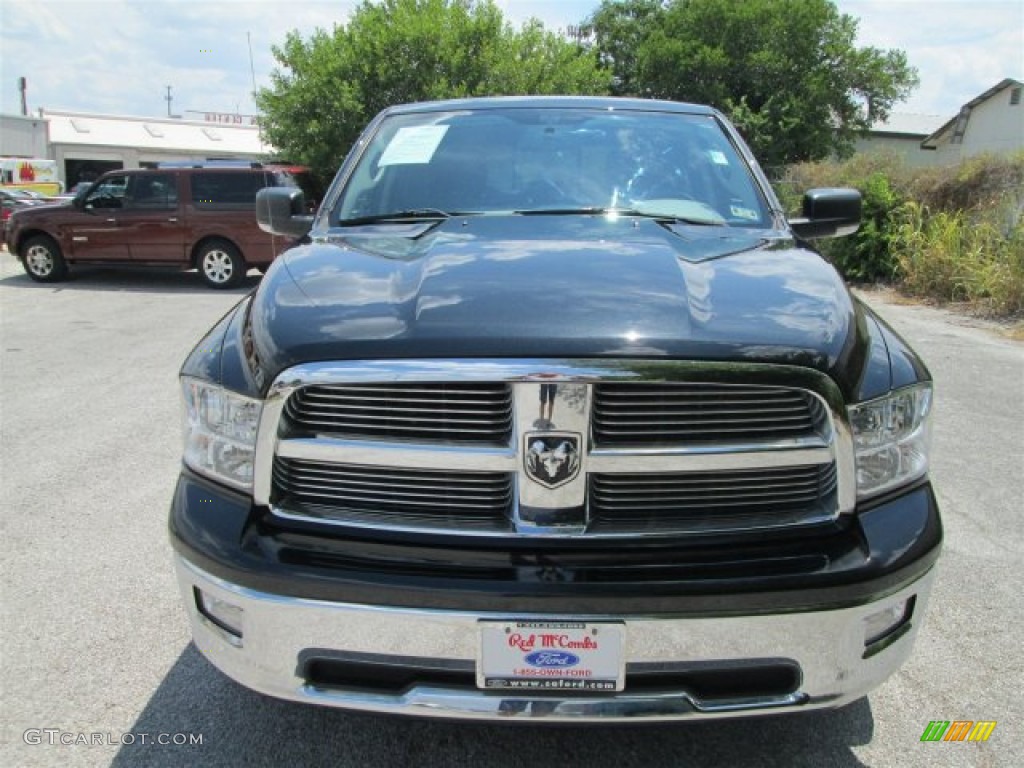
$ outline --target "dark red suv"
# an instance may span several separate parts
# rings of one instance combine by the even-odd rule
[[[263,232],[257,224],[254,208],[255,193],[267,186],[294,186],[291,175],[269,167],[162,167],[154,169],[113,171],[105,174],[69,203],[19,210],[9,218],[6,233],[7,248],[17,255],[31,279],[50,283],[66,278],[69,264],[91,263],[196,268],[209,287],[224,288],[238,284],[249,267],[265,268],[291,241]]]

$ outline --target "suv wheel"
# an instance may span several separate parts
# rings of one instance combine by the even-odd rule
[[[28,239],[21,248],[21,255],[23,266],[29,277],[38,282],[56,282],[65,279],[68,273],[68,268],[59,246],[52,238],[46,235],[38,235]]]
[[[196,265],[201,276],[208,286],[218,289],[228,288],[238,284],[244,277],[246,273],[246,265],[237,248],[229,242],[217,240],[206,243],[200,249],[196,258]]]

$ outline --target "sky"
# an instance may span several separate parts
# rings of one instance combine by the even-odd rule
[[[27,104],[33,115],[39,108],[149,117],[167,115],[166,86],[171,85],[173,113],[200,120],[206,112],[254,114],[253,85],[266,87],[276,66],[271,50],[293,28],[305,36],[345,21],[358,0],[0,0],[0,114],[20,114],[19,77],[28,78]],[[1007,77],[1024,80],[1024,0],[837,0],[838,10],[859,19],[858,46],[903,49],[920,76],[920,85],[907,101],[895,105],[893,112],[954,116],[960,106]],[[541,20],[547,28],[558,31],[580,22],[599,6],[599,0],[497,0],[507,20],[517,27],[532,16]]]

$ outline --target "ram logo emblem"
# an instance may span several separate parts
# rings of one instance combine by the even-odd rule
[[[525,437],[526,450],[525,461],[526,472],[530,479],[550,489],[559,487],[573,480],[578,473],[580,465],[579,447],[580,443],[580,436],[573,433],[528,433]]]

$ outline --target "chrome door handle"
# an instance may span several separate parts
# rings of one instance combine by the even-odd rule
[[[117,223],[117,219],[113,218],[108,218],[104,221],[109,224],[115,224]]]
[[[175,217],[172,217],[168,219],[168,222],[175,223],[179,220]]]

